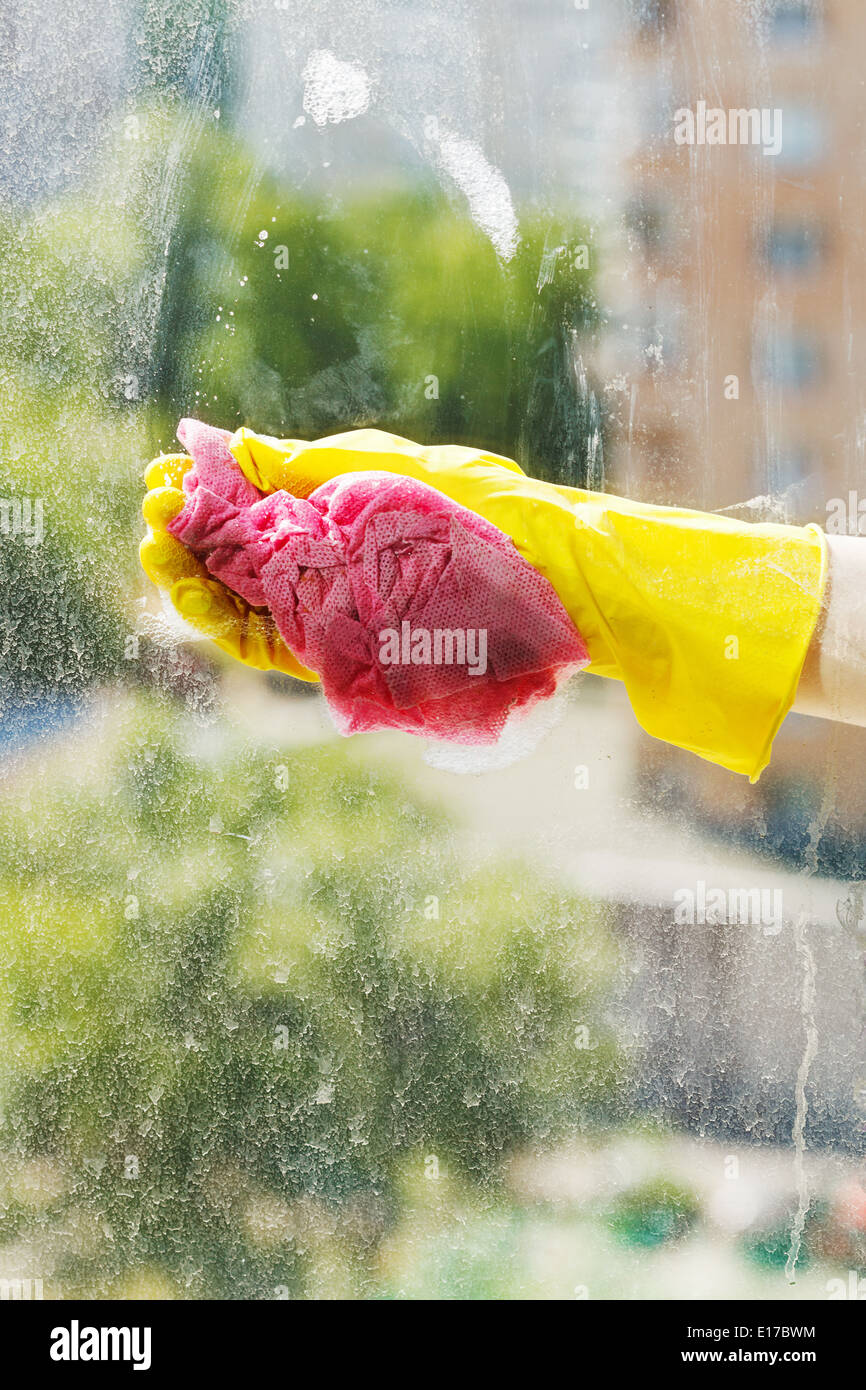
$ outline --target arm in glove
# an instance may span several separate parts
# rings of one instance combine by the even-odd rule
[[[334,478],[369,471],[398,474],[425,484],[491,523],[512,540],[519,554],[548,580],[587,646],[590,672],[624,682],[638,721],[651,734],[755,780],[769,760],[773,739],[793,702],[804,663],[820,615],[827,574],[827,545],[820,528],[749,524],[701,512],[636,503],[618,497],[552,485],[527,477],[512,460],[460,446],[424,447],[378,430],[357,430],[314,442],[271,439],[244,429],[225,439],[245,479],[264,495],[281,490],[303,499]],[[181,555],[174,551],[172,598],[177,604],[209,582],[199,570],[181,574]],[[170,480],[167,492],[145,502],[148,520],[183,503],[183,495]],[[236,637],[234,652],[248,661]]]

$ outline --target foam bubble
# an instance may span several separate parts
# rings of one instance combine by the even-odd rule
[[[477,143],[453,135],[440,133],[436,123],[427,121],[425,128],[428,137],[433,139],[437,147],[438,161],[442,169],[457,185],[466,196],[472,218],[489,239],[502,260],[509,261],[514,255],[519,244],[518,223],[509,188],[501,172],[490,163]]]
[[[480,746],[438,741],[426,745],[423,755],[425,763],[437,770],[460,775],[477,775],[506,768],[529,756],[564,718],[568,704],[567,689],[571,682],[566,682],[553,697],[538,703],[528,711],[516,711],[509,717],[497,742],[493,745]]]
[[[310,55],[302,75],[305,85],[303,100],[304,109],[318,126],[350,120],[364,113],[369,107],[372,95],[372,83],[364,68],[357,64],[341,61],[329,50],[314,50]]]

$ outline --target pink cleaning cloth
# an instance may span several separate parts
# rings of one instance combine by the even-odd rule
[[[552,695],[563,680],[590,662],[586,646],[549,582],[519,554],[511,539],[478,515],[421,482],[396,474],[367,472],[339,475],[302,500],[282,490],[264,496],[246,479],[228,449],[229,434],[189,418],[181,422],[177,434],[195,462],[183,481],[188,501],[169,528],[223,584],[255,607],[267,607],[288,647],[304,665],[318,673],[337,727],[343,734],[391,728],[467,744],[491,744],[497,740],[509,715]]]

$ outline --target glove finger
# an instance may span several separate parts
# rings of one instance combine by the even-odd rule
[[[206,577],[207,570],[179,540],[163,530],[149,533],[140,544],[139,553],[140,561],[145,572],[154,584],[163,589],[170,589],[179,580],[190,577]]]
[[[182,510],[187,499],[183,491],[179,488],[172,486],[158,486],[147,492],[142,503],[142,514],[144,519],[154,532],[164,532],[169,524]]]
[[[182,454],[160,455],[150,462],[145,473],[145,485],[149,490],[166,486],[180,488],[185,475],[193,465],[193,459],[187,455]]]
[[[180,579],[171,589],[171,600],[178,613],[198,631],[211,638],[224,651],[245,664],[260,670],[275,669],[299,679],[310,682],[318,681],[318,676],[300,663],[285,644],[270,614],[262,614],[252,609],[238,596],[233,594],[218,581],[194,576]]]

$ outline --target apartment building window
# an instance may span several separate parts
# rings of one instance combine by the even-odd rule
[[[634,25],[640,38],[650,38],[670,31],[676,23],[676,0],[630,0],[630,8]]]
[[[822,8],[817,0],[777,0],[770,15],[770,38],[775,45],[785,47],[795,47],[813,42],[819,35],[823,19]]]
[[[784,275],[795,275],[804,274],[814,270],[822,264],[826,255],[827,242],[826,229],[817,221],[810,219],[779,217],[773,223],[762,240],[761,255],[771,270]]]
[[[668,209],[662,200],[650,195],[639,193],[629,200],[624,213],[625,225],[630,241],[638,246],[646,257],[656,256],[664,245],[669,235],[669,220]]]
[[[798,391],[805,390],[817,384],[824,374],[824,359],[821,346],[814,334],[805,330],[779,330],[770,332],[760,337],[756,346],[755,357],[756,376],[761,381],[787,391]]]
[[[767,450],[759,450],[753,461],[753,486],[758,494],[770,494],[777,496],[791,488],[802,488],[819,466],[813,450],[803,442],[791,441]]]
[[[825,155],[828,141],[825,121],[820,113],[810,108],[780,101],[778,105],[782,111],[782,147],[776,159],[776,165],[785,169],[798,169],[807,168],[819,163]]]

